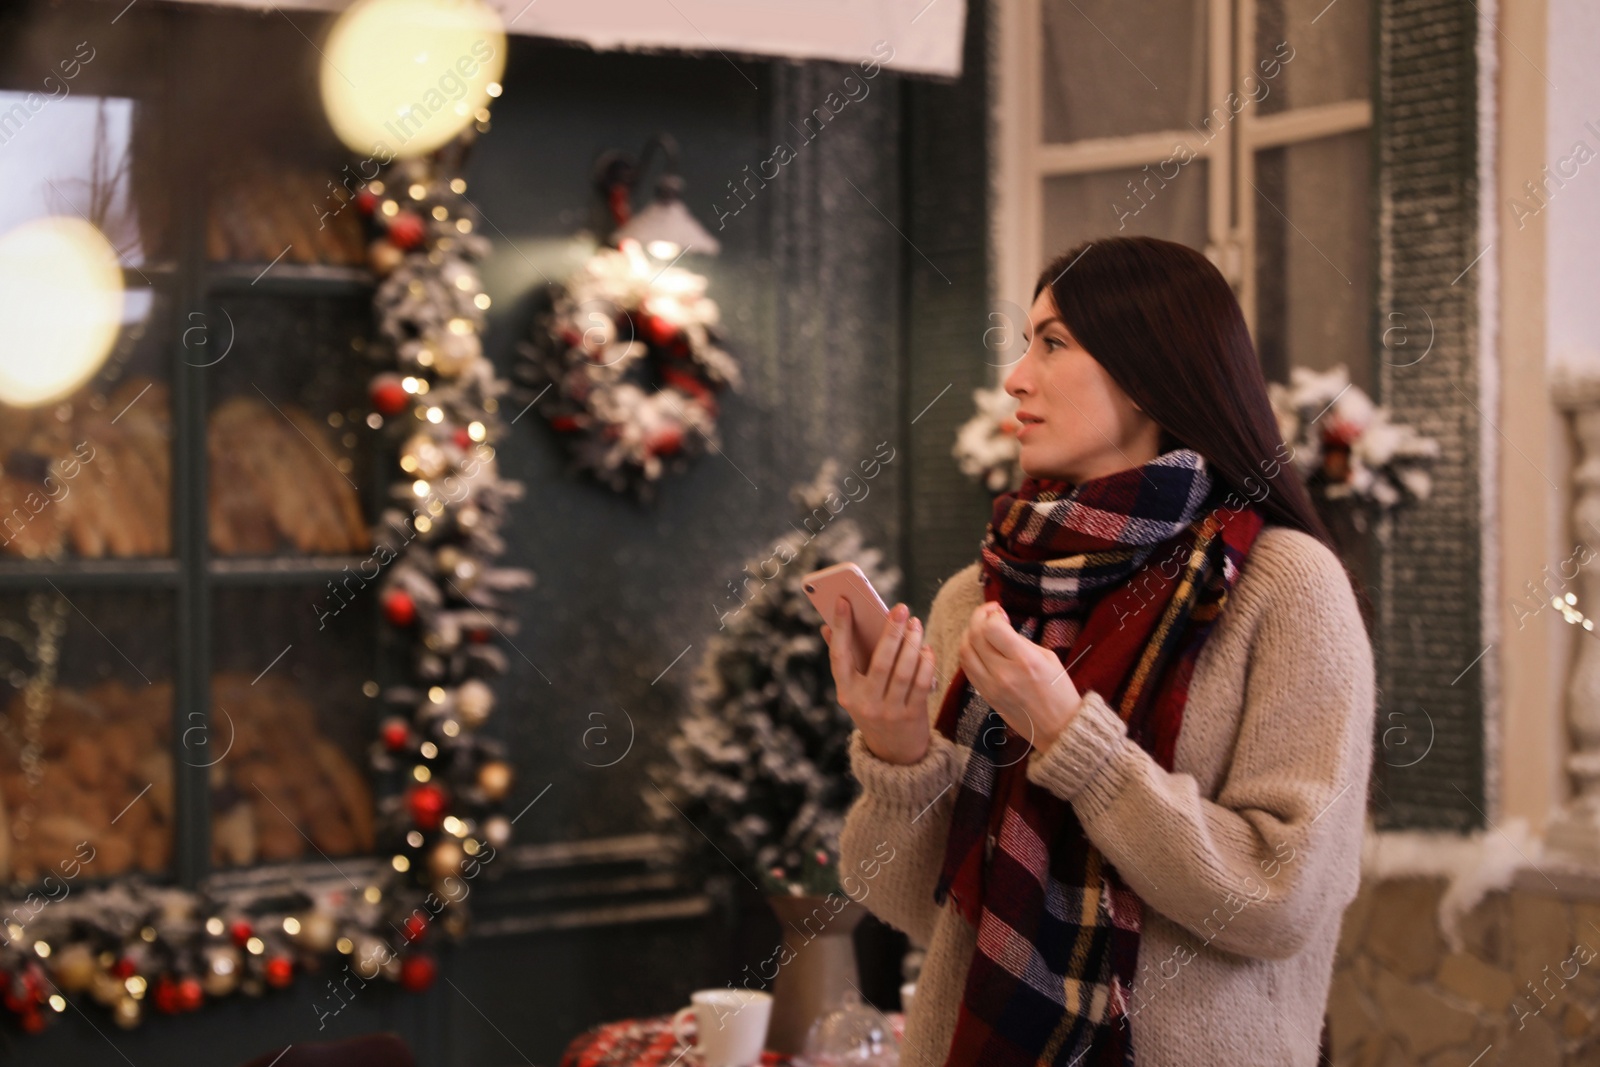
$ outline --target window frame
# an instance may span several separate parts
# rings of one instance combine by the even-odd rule
[[[1052,144],[1042,140],[1044,74],[1041,54],[1044,0],[997,0],[999,59],[993,79],[996,180],[991,245],[997,300],[1029,294],[1043,262],[1044,182],[1053,177],[1095,173],[1117,168],[1157,163],[1169,157],[1180,143],[1207,163],[1207,255],[1234,287],[1253,337],[1257,326],[1255,153],[1373,128],[1374,109],[1371,98],[1293,108],[1263,116],[1248,104],[1208,142],[1181,128]],[[1206,0],[1207,47],[1206,98],[1217,107],[1253,68],[1257,0]]]

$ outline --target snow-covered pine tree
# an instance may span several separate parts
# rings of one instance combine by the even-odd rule
[[[691,686],[689,710],[668,745],[670,761],[650,768],[653,786],[643,791],[657,818],[680,826],[685,815],[703,835],[682,828],[707,868],[725,862],[704,847],[706,839],[769,892],[815,895],[838,891],[838,836],[856,789],[847,760],[852,721],[838,703],[819,616],[801,588],[804,574],[844,560],[856,562],[888,603],[900,579],[898,570],[881,566],[882,552],[867,546],[856,523],[839,515],[850,501],[837,492],[837,464],[828,459],[813,482],[791,491],[805,516],[767,557],[747,561],[717,632],[712,637]]]

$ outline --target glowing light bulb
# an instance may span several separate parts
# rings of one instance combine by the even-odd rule
[[[484,0],[356,0],[336,21],[324,47],[319,80],[323,104],[335,133],[351,149],[384,160],[424,155],[454,138],[498,91],[507,51],[502,19]]]
[[[116,252],[99,230],[80,218],[48,217],[27,222],[0,236],[0,402],[23,407],[42,405],[66,397],[94,375],[109,354],[120,329],[124,304],[122,273]]]

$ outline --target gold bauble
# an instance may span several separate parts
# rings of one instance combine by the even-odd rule
[[[513,774],[510,764],[499,760],[491,760],[480,766],[478,774],[478,785],[489,798],[496,801],[503,800],[510,790]]]
[[[484,837],[487,842],[496,849],[503,849],[510,843],[512,832],[512,823],[505,815],[494,815],[485,820],[483,825]]]
[[[456,693],[457,710],[462,723],[470,729],[476,729],[486,721],[492,709],[494,701],[493,693],[489,686],[479,679],[469,679],[459,686]]]
[[[234,945],[218,946],[208,953],[207,970],[201,980],[203,990],[208,996],[219,997],[228,995],[238,987],[243,970],[241,953]]]
[[[325,912],[313,910],[299,915],[300,926],[294,940],[302,946],[316,953],[324,953],[330,951],[333,947],[338,935],[337,924],[333,917]]]
[[[434,370],[443,377],[456,377],[483,355],[481,341],[475,332],[461,332],[447,331],[440,336],[435,353]]]
[[[447,837],[439,841],[429,853],[427,861],[429,872],[436,881],[459,875],[461,866],[466,857],[463,848],[457,840]]]
[[[368,251],[368,263],[373,272],[381,276],[387,275],[399,266],[404,258],[405,252],[384,237],[371,242]]]
[[[131,996],[125,994],[115,1002],[112,1013],[116,1025],[123,1029],[131,1030],[139,1026],[142,1016],[142,1008],[140,1002]]]
[[[110,1008],[115,1006],[127,993],[122,981],[107,971],[97,970],[90,982],[89,991],[92,998],[103,1006]]]
[[[416,478],[430,481],[439,478],[449,470],[449,461],[443,449],[426,433],[417,433],[406,441],[401,450],[404,469]]]
[[[90,988],[98,968],[92,951],[83,943],[74,943],[63,947],[51,956],[50,969],[57,985],[66,993],[80,993]]]

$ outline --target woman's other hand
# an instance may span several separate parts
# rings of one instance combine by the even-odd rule
[[[959,661],[973,687],[1020,737],[1039,750],[1045,750],[1070,725],[1081,703],[1081,697],[1057,655],[1015,632],[1001,606],[990,600],[973,611],[959,647]]]
[[[849,713],[870,751],[889,763],[906,764],[919,762],[926,753],[932,738],[927,701],[935,678],[932,649],[925,645],[922,622],[910,616],[909,608],[903,603],[894,606],[865,673],[856,670],[852,648],[853,619],[848,601],[841,595],[835,606],[832,626],[824,624],[821,632],[830,649],[829,657],[840,705]]]

